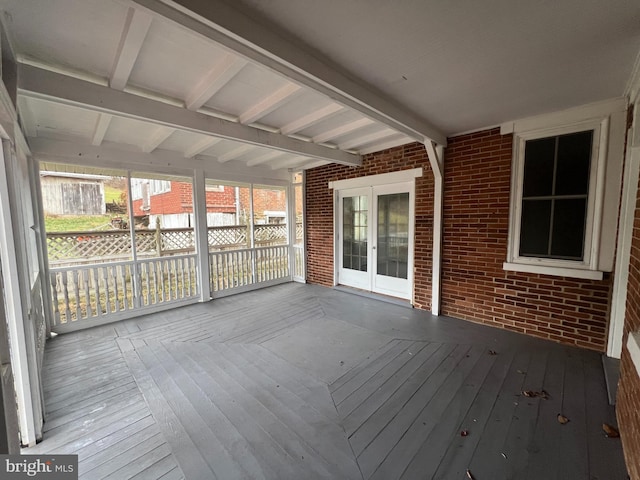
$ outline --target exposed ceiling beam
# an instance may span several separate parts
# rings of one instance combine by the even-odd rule
[[[325,165],[329,162],[319,160],[301,165],[300,168],[305,169],[305,170],[314,168]]]
[[[252,127],[210,116],[103,86],[28,65],[19,64],[19,90],[21,95],[55,101],[60,103],[145,121],[181,130],[204,134],[310,157],[324,159],[337,163],[349,165],[361,165],[361,156],[299,140]]]
[[[336,103],[332,103],[324,107],[312,112],[287,124],[280,128],[280,133],[284,135],[289,135],[295,133],[311,126],[336,114],[345,109],[344,107]]]
[[[301,45],[290,41],[272,25],[268,25],[246,15],[223,0],[129,0],[233,51],[240,55],[279,73],[297,83],[311,88],[346,106],[420,141],[428,138],[442,145],[446,145],[446,136],[431,124],[400,105],[361,80],[356,80],[316,52],[311,52]]]
[[[175,132],[176,130],[172,128],[161,126],[154,132],[146,143],[142,146],[142,151],[146,153],[150,153],[157,148]]]
[[[127,16],[111,72],[109,85],[113,88],[119,90],[123,90],[127,83],[130,75],[152,22],[153,17],[146,12],[136,8],[130,7],[128,11]]]
[[[243,68],[248,62],[232,54],[228,54],[218,63],[202,78],[198,84],[188,96],[185,101],[186,108],[190,110],[197,110],[207,102]]]
[[[99,113],[94,130],[92,134],[91,144],[97,146],[101,145],[112,118],[112,115],[104,113]]]
[[[259,166],[253,169],[247,169],[245,164],[241,162],[232,162],[222,165],[207,156],[198,156],[194,158],[185,158],[178,152],[159,149],[152,153],[145,153],[104,141],[102,146],[95,146],[66,141],[60,141],[39,137],[29,139],[29,143],[32,147],[32,155],[36,160],[47,162],[103,168],[107,171],[119,169],[124,170],[153,171],[159,173],[182,175],[187,175],[195,169],[203,169],[208,177],[216,180],[240,182],[248,182],[264,184],[284,185],[290,180],[287,172],[273,171],[269,168]]]
[[[217,156],[217,162],[224,163],[237,158],[248,151],[255,148],[253,145],[241,145],[229,151],[224,154]]]
[[[322,133],[315,136],[311,139],[315,143],[322,143],[326,141],[346,134],[374,123],[371,119],[367,118],[364,118],[345,124]]]
[[[203,152],[214,145],[223,140],[217,137],[207,137],[197,142],[187,149],[184,153],[184,158],[191,158]]]
[[[261,155],[254,157],[245,164],[249,167],[251,167],[265,163],[276,158],[283,157],[286,155],[285,153],[276,151],[270,151],[272,152],[267,152]]]
[[[259,102],[248,109],[239,116],[240,123],[245,124],[250,124],[263,117],[286,103],[296,94],[301,93],[301,86],[292,83],[288,83]]]

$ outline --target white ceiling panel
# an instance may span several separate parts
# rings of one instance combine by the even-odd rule
[[[112,67],[128,10],[126,6],[116,2],[97,0],[2,0],[2,10],[8,12],[5,16],[8,30],[18,52],[51,63],[69,67],[107,77]]]
[[[154,134],[159,129],[157,125],[131,119],[113,116],[112,117],[103,140],[111,142],[136,146],[142,148]]]
[[[130,77],[129,82],[133,85],[164,94],[179,99],[184,100],[216,63],[225,56],[226,52],[212,44],[167,22],[159,20],[154,20],[148,32],[141,50]]]
[[[362,119],[362,115],[356,112],[349,110],[345,110],[329,118],[302,130],[298,132],[299,135],[311,138],[315,136],[331,130],[338,127],[343,126]]]
[[[244,68],[228,83],[217,92],[205,105],[208,107],[238,116],[248,110],[253,106],[278,90],[291,82],[262,68],[249,64]]]
[[[325,107],[333,102],[323,96],[311,91],[306,91],[301,94],[293,98],[284,105],[260,119],[261,123],[279,128],[291,122],[296,119]]]
[[[65,136],[81,138],[89,142],[98,119],[98,113],[53,102],[43,100],[29,99],[28,103],[37,134],[37,136],[57,139]]]

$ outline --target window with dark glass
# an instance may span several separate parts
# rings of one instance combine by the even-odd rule
[[[519,252],[519,256],[571,260],[582,260],[584,256],[585,236],[586,229],[593,130],[525,141],[525,151]]]

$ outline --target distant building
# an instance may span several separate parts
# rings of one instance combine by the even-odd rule
[[[50,215],[101,215],[106,213],[104,183],[107,177],[99,175],[68,173],[60,172],[40,171],[43,205],[44,213]]]

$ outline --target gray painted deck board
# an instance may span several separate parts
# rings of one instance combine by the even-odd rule
[[[461,479],[468,468],[476,479],[553,479],[624,480],[626,476],[619,439],[605,438],[601,423],[615,424],[615,409],[609,405],[599,355],[459,320],[446,318],[316,286],[288,284],[59,336],[47,343],[43,379],[47,412],[44,440],[24,453],[78,453],[80,478],[192,479],[213,478],[311,479],[315,478],[392,479]],[[522,390],[548,391],[549,399],[523,397]],[[566,425],[558,424],[556,414],[563,413],[572,420]]]

